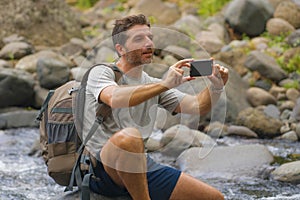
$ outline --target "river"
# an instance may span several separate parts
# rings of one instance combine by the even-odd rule
[[[38,128],[19,128],[18,129],[0,130],[0,200],[54,200],[63,195],[64,187],[56,185],[52,179],[47,174],[45,165],[41,157],[35,155],[29,156],[32,146],[39,136]],[[296,200],[300,199],[300,185],[294,185],[273,180],[263,173],[258,177],[243,177],[232,179],[201,177],[196,177],[212,185],[222,191],[227,200],[254,200],[258,199],[265,200]],[[232,137],[226,137],[217,140],[222,145],[231,145],[255,143],[265,144],[276,157],[288,160],[291,154],[300,154],[300,147],[299,142],[291,142],[274,140],[245,139]],[[152,156],[158,160],[167,164],[174,165],[173,160],[156,153]],[[271,169],[279,163],[276,163],[268,167]]]

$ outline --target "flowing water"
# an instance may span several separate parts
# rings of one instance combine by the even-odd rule
[[[29,156],[32,146],[39,136],[38,129],[32,128],[20,128],[0,131],[0,200],[53,200],[62,196],[64,188],[55,184],[53,180],[47,175],[46,168],[41,157],[37,156]],[[300,199],[300,185],[279,182],[271,179],[267,174],[262,173],[260,177],[241,177],[232,179],[201,177],[197,177],[222,191],[226,198],[232,200],[254,200],[258,199],[267,200],[296,200]],[[296,155],[300,154],[300,146],[298,142],[288,142],[272,140],[254,140],[230,137],[217,140],[220,144],[229,145],[256,143],[265,144],[275,156],[286,160],[290,159],[290,155]],[[153,154],[154,159],[173,165],[173,160],[158,154]],[[271,170],[276,163],[272,166],[268,166]]]

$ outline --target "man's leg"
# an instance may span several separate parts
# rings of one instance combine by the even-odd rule
[[[211,186],[208,185],[191,176],[184,173],[182,173],[179,178],[177,183],[171,195],[170,200],[224,200],[224,198],[221,192]]]
[[[146,158],[144,152],[144,144],[141,135],[137,129],[133,128],[126,128],[114,134],[104,146],[101,151],[100,156],[105,170],[115,183],[127,189],[133,199],[134,200],[150,200],[148,188],[146,172],[147,172]]]

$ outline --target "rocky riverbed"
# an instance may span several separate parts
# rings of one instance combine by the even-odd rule
[[[45,165],[41,157],[34,155],[28,155],[32,153],[32,147],[38,137],[38,130],[35,128],[20,128],[18,129],[11,129],[0,132],[0,176],[1,180],[0,191],[0,196],[1,200],[36,200],[45,199],[49,200],[64,199],[69,199],[63,192],[64,188],[55,184],[51,178],[47,174]],[[258,199],[269,200],[296,200],[300,198],[300,189],[299,185],[276,181],[268,176],[270,170],[279,165],[278,160],[275,163],[261,166],[259,170],[261,173],[256,176],[235,176],[219,176],[217,172],[212,173],[208,176],[201,173],[193,173],[196,177],[216,187],[223,192],[227,199],[236,200],[254,200]],[[285,159],[291,159],[289,155],[300,154],[300,146],[296,142],[276,140],[262,140],[252,139],[252,140],[234,137],[225,137],[218,140],[219,145],[224,146],[231,146],[251,144],[264,144],[273,155]],[[178,167],[173,157],[163,156],[159,153],[152,153],[153,158],[166,164]]]
[[[0,190],[0,199],[67,199],[63,195],[63,188],[56,185],[47,175],[44,163],[38,155],[39,149],[35,144],[38,139],[38,129],[34,119],[48,91],[54,89],[70,80],[80,80],[84,72],[94,63],[112,62],[117,58],[112,45],[110,35],[113,19],[130,14],[143,13],[150,17],[153,24],[154,41],[156,49],[152,65],[145,66],[145,71],[152,76],[161,78],[171,65],[180,59],[193,57],[197,59],[214,57],[216,62],[228,67],[230,76],[224,92],[216,106],[207,116],[199,117],[187,115],[172,115],[161,110],[156,115],[160,117],[155,123],[155,131],[146,146],[155,159],[183,170],[211,184],[221,190],[228,199],[299,199],[300,167],[299,155],[300,125],[300,67],[299,63],[300,48],[300,0],[268,0],[264,1],[248,0],[233,0],[214,16],[203,18],[198,15],[193,4],[179,5],[176,1],[168,2],[160,0],[125,1],[121,4],[111,1],[99,1],[91,10],[79,11],[59,0],[44,1],[34,0],[6,0],[0,2],[0,22],[4,22],[0,36],[0,147],[1,151],[0,164],[1,185]],[[182,85],[177,89],[192,94],[200,91],[209,83],[205,77]],[[28,156],[29,152],[37,154]]]

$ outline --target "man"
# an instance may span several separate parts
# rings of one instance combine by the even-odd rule
[[[114,45],[119,57],[115,65],[123,75],[121,79],[116,84],[114,71],[106,66],[100,65],[92,69],[87,82],[85,111],[84,132],[85,137],[95,118],[96,108],[101,104],[107,104],[112,110],[111,114],[107,116],[87,145],[88,150],[93,153],[98,159],[97,165],[94,170],[97,178],[93,178],[90,183],[90,187],[94,192],[111,197],[129,195],[135,200],[159,200],[176,199],[180,200],[213,199],[223,199],[223,195],[216,189],[176,169],[155,163],[146,153],[144,143],[151,133],[153,128],[158,106],[162,106],[170,112],[196,114],[203,115],[210,111],[211,107],[218,99],[228,79],[228,69],[218,65],[213,65],[213,74],[209,78],[211,85],[195,96],[185,94],[173,88],[187,81],[192,81],[194,77],[184,77],[182,67],[190,67],[191,59],[184,59],[171,66],[163,80],[152,78],[143,71],[143,65],[151,62],[154,50],[153,38],[148,21],[144,15],[135,15],[116,20],[112,35]]]

